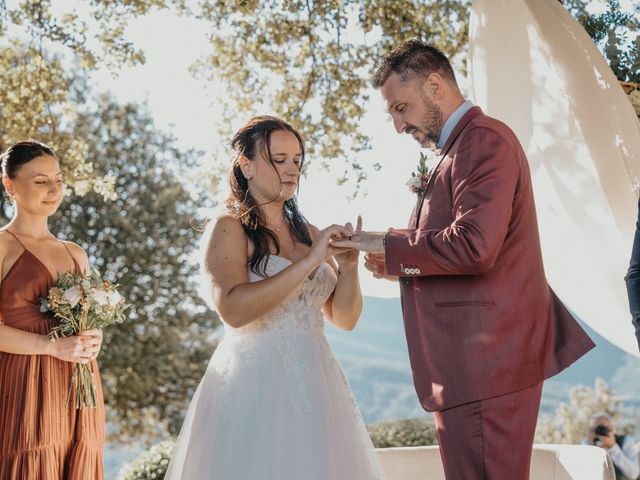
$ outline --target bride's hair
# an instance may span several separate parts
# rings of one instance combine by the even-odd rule
[[[299,167],[302,168],[305,157],[304,143],[299,133],[290,125],[277,117],[269,116],[258,116],[250,119],[234,136],[231,143],[231,147],[236,154],[229,174],[231,192],[226,202],[227,209],[231,215],[240,220],[244,230],[254,247],[252,254],[249,259],[249,268],[257,275],[266,276],[266,267],[271,244],[275,247],[276,254],[280,254],[280,247],[277,236],[273,231],[267,228],[265,218],[258,204],[249,190],[248,182],[241,171],[239,159],[241,155],[253,161],[259,153],[276,169],[270,154],[270,142],[271,134],[275,131],[289,131],[297,138],[302,154]],[[310,246],[312,244],[306,220],[299,211],[295,197],[284,202],[284,215],[289,225],[290,232],[295,240]]]

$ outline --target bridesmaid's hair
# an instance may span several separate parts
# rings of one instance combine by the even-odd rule
[[[457,85],[454,71],[447,57],[437,48],[423,41],[417,39],[413,39],[404,42],[385,55],[380,65],[371,78],[371,84],[376,89],[380,89],[394,72],[401,76],[402,81],[406,81],[412,78],[424,78],[431,73],[439,73],[452,82]]]
[[[50,156],[56,158],[54,151],[50,147],[43,143],[33,140],[27,140],[15,144],[6,149],[0,156],[2,168],[2,175],[14,179],[18,171],[23,165],[40,156]]]
[[[259,153],[276,169],[270,154],[270,142],[271,134],[275,131],[287,131],[293,134],[298,140],[302,154],[299,167],[302,168],[305,157],[304,143],[300,134],[290,125],[277,117],[269,116],[257,116],[250,119],[234,136],[231,143],[231,147],[236,154],[229,174],[231,192],[226,202],[227,209],[232,216],[239,219],[247,236],[253,244],[254,249],[248,263],[252,272],[260,276],[266,276],[266,267],[271,244],[275,248],[276,254],[280,254],[280,246],[276,234],[266,226],[266,221],[258,203],[249,190],[248,182],[241,171],[239,159],[243,156],[254,161]],[[312,244],[306,220],[299,211],[295,197],[284,202],[284,215],[289,225],[290,232],[295,240],[310,246]],[[276,201],[277,197],[266,204]]]

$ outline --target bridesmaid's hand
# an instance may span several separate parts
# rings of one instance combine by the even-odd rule
[[[66,337],[57,339],[55,343],[51,343],[50,351],[50,355],[63,361],[74,363],[86,364],[96,358],[100,350],[102,341],[102,333],[96,329],[82,332],[75,336]]]
[[[90,362],[96,359],[100,352],[103,339],[103,331],[98,329],[89,330],[80,332],[79,331],[78,336],[90,339],[90,345],[94,346],[94,351],[93,355],[89,359]]]

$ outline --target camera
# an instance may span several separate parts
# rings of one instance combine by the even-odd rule
[[[605,436],[609,435],[610,431],[608,427],[603,425],[599,425],[595,427],[594,434],[597,436]],[[593,444],[598,447],[601,443],[601,442],[600,438],[596,437],[595,439],[594,437]]]

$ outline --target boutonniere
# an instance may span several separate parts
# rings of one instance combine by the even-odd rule
[[[410,191],[419,195],[423,195],[431,177],[434,172],[435,168],[434,162],[437,161],[437,156],[433,153],[429,151],[430,154],[420,152],[420,160],[417,168],[417,172],[412,172],[410,179],[406,183]]]

